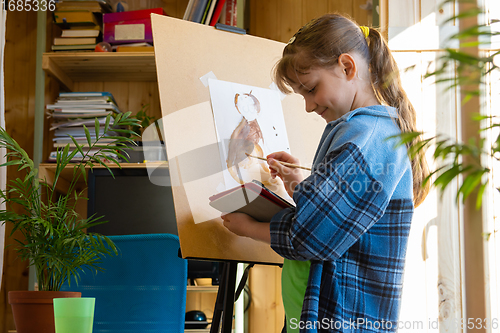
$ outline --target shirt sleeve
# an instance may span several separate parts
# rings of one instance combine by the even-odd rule
[[[348,143],[328,153],[312,174],[298,185],[295,189],[293,197],[296,204],[295,208],[284,209],[273,217],[270,225],[271,233],[271,247],[282,257],[293,260],[314,260],[331,261],[337,259],[355,243],[372,225],[382,217],[389,201],[390,193],[394,190],[384,188],[384,184],[372,177],[367,163],[358,147],[352,143]]]

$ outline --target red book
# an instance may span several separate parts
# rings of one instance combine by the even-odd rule
[[[237,26],[237,0],[227,0],[226,4],[225,23],[226,25]]]
[[[218,21],[222,11],[222,9],[226,1],[227,0],[218,0],[212,17],[210,22],[210,26],[215,26],[215,25]]]

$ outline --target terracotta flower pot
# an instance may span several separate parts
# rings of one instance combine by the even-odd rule
[[[8,299],[11,306],[17,333],[30,333],[34,332],[41,333],[55,333],[53,302],[53,298],[76,297],[81,297],[81,292],[51,291],[10,291],[8,294]]]

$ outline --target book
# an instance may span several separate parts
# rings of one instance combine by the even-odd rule
[[[113,12],[111,3],[107,0],[83,0],[71,1],[65,0],[63,1],[57,1],[55,4],[56,11],[66,11],[85,10],[93,12]]]
[[[101,112],[95,112],[91,113],[85,112],[77,112],[79,113],[73,112],[68,112],[70,113],[64,112],[54,112],[48,115],[54,118],[87,118],[104,117],[108,115],[113,113],[113,111],[104,111],[104,110]]]
[[[226,1],[227,0],[218,0],[216,6],[216,7],[214,10],[214,12],[210,21],[210,26],[215,26],[215,25],[218,21],[222,12],[222,10]]]
[[[54,132],[54,137],[66,137],[70,135],[76,138],[86,138],[86,134],[84,129],[83,126],[79,126],[75,127],[67,127],[56,129]],[[89,133],[92,138],[96,137],[96,134],[95,127],[87,127],[87,129]],[[107,133],[107,136],[115,136],[118,134],[115,132],[111,131]]]
[[[191,15],[189,20],[193,22],[201,23],[201,22],[208,0],[197,0],[194,4],[193,6]]]
[[[211,21],[211,19],[213,15],[217,2],[217,0],[212,0],[206,19],[205,18],[204,23],[205,25],[209,25]]]
[[[95,126],[95,120],[94,118],[80,119],[82,118],[77,118],[75,119],[64,119],[62,122],[61,120],[53,122],[51,124],[50,130],[52,131],[56,129],[68,127],[74,127],[86,125],[87,127],[91,126]],[[97,117],[98,121],[100,125],[105,125],[106,121],[106,117]],[[110,118],[110,125],[114,125],[114,118]]]
[[[69,144],[71,148],[76,147],[72,139],[68,137],[58,137],[53,139],[53,144],[54,148],[57,148],[64,147]],[[78,144],[84,147],[89,147],[88,143],[87,138],[80,138],[76,137],[75,140]],[[103,138],[99,140],[99,144],[100,144],[104,145],[109,144],[115,141],[115,139],[111,139]],[[91,137],[91,144],[94,144],[96,141],[96,137]]]
[[[45,107],[48,109],[57,112],[101,112],[104,110],[112,110],[118,113],[121,112],[116,105],[112,103],[100,104],[89,104],[75,105],[61,104],[55,103],[57,104],[50,104]]]
[[[79,98],[100,97],[104,97],[103,96],[111,98],[114,102],[113,95],[109,92],[61,92],[59,93],[59,97],[60,99],[67,98],[72,98],[70,99]]]
[[[150,46],[119,46],[116,48],[116,52],[154,52],[154,47]]]
[[[111,104],[112,102],[110,98],[106,97],[96,97],[96,98],[74,99],[63,99],[61,98],[57,100],[56,104],[59,105],[75,106],[93,104],[98,104],[102,105]]]
[[[238,212],[246,213],[260,222],[269,222],[274,215],[285,208],[294,207],[294,205],[270,190],[257,180],[252,181],[219,193],[209,197],[209,205],[223,213]]]
[[[92,12],[101,12],[102,10],[101,6],[96,2],[78,1],[79,2],[68,1],[65,1],[61,2],[56,2],[55,5],[56,11],[82,11],[84,10]]]
[[[93,37],[78,37],[74,38],[64,37],[56,37],[55,39],[54,37],[53,45],[73,45],[92,44],[96,44],[97,42],[97,38]]]
[[[225,17],[225,22],[221,22],[227,25],[236,26],[237,26],[237,0],[227,0],[226,2]]]
[[[98,26],[102,25],[94,13],[89,11],[56,11],[53,13],[54,21],[55,23],[63,26],[67,25],[69,26],[73,25],[84,26]]]
[[[67,38],[68,37],[98,37],[100,33],[100,29],[96,28],[97,29],[68,29],[62,30],[61,37]]]
[[[183,20],[188,20],[193,6],[193,3],[197,0],[189,0],[188,4],[185,11],[183,18]]]
[[[216,1],[214,0],[207,0],[205,7],[200,23],[204,24],[211,6],[212,2]]]
[[[52,51],[74,50],[94,50],[97,44],[83,44],[81,45],[52,45],[51,48]]]
[[[47,161],[50,162],[56,162],[57,158],[58,151],[56,150],[51,152],[50,151],[49,157]],[[78,162],[82,160],[83,158],[82,154],[79,151],[71,160],[71,162]],[[88,151],[88,156],[83,160],[89,160],[90,156],[94,156],[98,151],[98,149],[91,149],[89,150]],[[102,155],[115,159],[117,158],[117,155],[113,153],[105,152],[101,152],[101,156]],[[105,158],[104,158],[104,162],[108,162],[111,161]],[[63,148],[61,147],[56,147],[59,148]],[[84,149],[84,153],[86,153],[85,151]]]

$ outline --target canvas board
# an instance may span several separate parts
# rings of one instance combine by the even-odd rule
[[[210,210],[208,197],[221,191],[224,185],[223,166],[220,157],[219,146],[206,76],[233,83],[268,89],[272,84],[272,68],[279,59],[285,44],[253,36],[237,34],[218,30],[212,27],[178,19],[152,14],[152,20],[158,83],[163,120],[165,144],[168,156],[174,203],[182,255],[186,258],[193,258],[274,264],[282,262],[282,258],[273,251],[268,244],[237,236],[225,229],[219,216]],[[311,165],[318,142],[326,125],[322,119],[306,113],[303,98],[294,94],[286,96],[281,102],[290,151],[301,160],[302,165]]]
[[[274,90],[219,80],[209,79],[208,82],[219,150],[224,179],[225,189],[229,189],[254,180],[258,180],[270,189],[291,200],[285,190],[281,180],[272,178],[266,161],[251,157],[246,157],[245,152],[253,156],[264,157],[273,152],[280,151],[290,152],[279,92]]]

